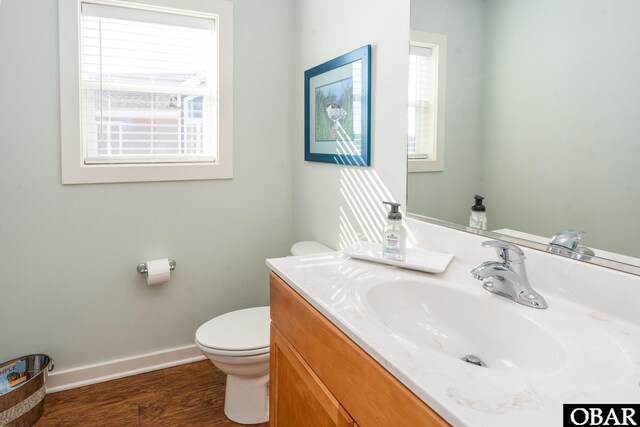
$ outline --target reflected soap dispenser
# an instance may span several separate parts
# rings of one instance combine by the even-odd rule
[[[383,249],[382,253],[384,258],[399,261],[404,261],[406,256],[406,231],[402,221],[402,215],[399,211],[400,204],[392,202],[385,202],[382,203],[390,205],[390,211],[387,217],[387,223],[383,231]]]
[[[475,203],[471,208],[471,214],[469,222],[469,227],[476,228],[483,230],[487,230],[487,224],[486,209],[483,203],[484,197],[476,194],[474,197]]]

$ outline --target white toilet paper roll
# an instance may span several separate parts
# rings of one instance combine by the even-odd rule
[[[146,262],[147,266],[147,282],[148,286],[151,286],[166,282],[170,280],[170,270],[169,261],[166,257],[162,259],[152,260]]]

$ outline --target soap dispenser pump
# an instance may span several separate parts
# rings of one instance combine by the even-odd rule
[[[475,203],[471,208],[471,214],[469,222],[469,227],[476,228],[483,230],[487,230],[487,224],[486,209],[483,203],[484,197],[476,194],[474,197]]]
[[[386,202],[382,202],[390,206],[390,211],[387,217],[387,223],[383,231],[383,258],[399,261],[404,261],[406,257],[406,231],[402,222],[402,215],[399,211],[400,204],[392,202]]]

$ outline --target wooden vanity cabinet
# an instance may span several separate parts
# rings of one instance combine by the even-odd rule
[[[359,426],[363,427],[420,426],[449,426],[444,420],[307,302],[275,274],[270,274],[271,321],[270,396],[270,427],[309,426]]]
[[[340,426],[354,426],[354,422],[345,410],[304,361],[275,328],[271,326],[271,365],[273,374],[270,383],[270,394],[275,397],[270,401],[270,425],[282,427],[296,427],[310,425],[308,421],[313,420],[313,426],[323,427]]]

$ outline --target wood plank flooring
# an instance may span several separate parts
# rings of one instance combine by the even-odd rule
[[[45,411],[34,427],[85,427],[170,426],[219,427],[240,426],[226,418],[223,411],[224,401],[225,375],[207,360],[175,367],[47,395],[45,399]],[[268,427],[268,422],[257,426]]]

